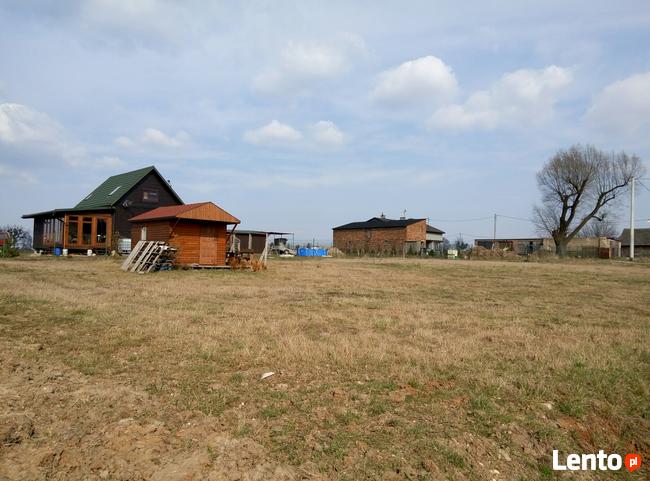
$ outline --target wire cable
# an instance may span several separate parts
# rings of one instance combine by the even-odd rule
[[[470,222],[488,220],[492,220],[493,216],[489,217],[488,217],[469,219],[428,219],[430,223],[431,222]]]

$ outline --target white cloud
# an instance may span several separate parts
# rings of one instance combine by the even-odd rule
[[[623,80],[610,84],[595,96],[586,115],[587,122],[596,127],[614,133],[630,135],[646,132],[650,129],[650,72],[633,75]]]
[[[347,164],[345,169],[337,169],[325,168],[321,165],[313,168],[302,169],[274,166],[270,170],[264,167],[253,171],[234,168],[200,168],[192,170],[193,180],[183,185],[183,189],[206,195],[215,192],[215,182],[210,182],[210,179],[220,179],[223,185],[231,189],[257,189],[276,188],[280,186],[301,189],[308,189],[366,185],[379,186],[394,186],[396,182],[401,185],[419,187],[439,183],[445,183],[467,178],[468,172],[463,169],[429,169],[425,171],[406,166],[396,168],[375,166],[369,169],[367,165]],[[195,182],[196,178],[206,179],[202,182]]]
[[[313,125],[311,128],[315,141],[321,145],[332,146],[336,147],[342,145],[345,141],[345,137],[342,131],[338,128],[336,124],[330,121],[321,120]]]
[[[103,157],[96,158],[93,163],[97,167],[114,168],[124,167],[127,163],[118,157],[112,156],[101,156]]]
[[[151,48],[159,48],[164,45],[173,46],[187,39],[196,26],[198,19],[192,19],[191,8],[187,8],[182,2],[170,2],[162,0],[89,0],[83,3],[79,11],[81,20],[86,28],[91,25],[90,30],[95,33],[101,32],[108,43],[119,43],[130,46],[135,45]]]
[[[375,101],[391,107],[404,108],[425,105],[443,105],[453,100],[458,91],[458,84],[452,69],[439,58],[432,56],[427,56],[403,63],[396,68],[382,72],[379,76],[378,83],[369,96]]]
[[[9,103],[2,103],[0,107],[0,142],[15,149],[20,152],[23,159],[32,159],[38,162],[49,161],[53,159],[60,160],[71,166],[82,165],[88,159],[85,147],[79,143],[68,139],[62,126],[48,115],[21,104]]]
[[[338,34],[336,38],[328,42],[288,42],[280,54],[275,66],[266,70],[253,79],[253,88],[257,93],[266,94],[295,93],[296,89],[300,90],[309,87],[313,82],[333,79],[348,71],[351,67],[355,59],[365,54],[365,44],[362,38],[351,34]]]
[[[115,139],[114,142],[117,146],[124,148],[131,148],[135,146],[136,144],[131,138],[124,136],[120,136]]]
[[[495,129],[503,126],[541,124],[551,119],[555,113],[555,106],[563,89],[571,83],[573,74],[568,70],[554,65],[540,70],[523,69],[503,75],[489,90],[478,91],[472,94],[464,104],[456,104],[442,107],[435,112],[428,123],[431,128],[458,130],[475,128],[482,129]]]
[[[58,142],[62,134],[62,130],[61,126],[47,115],[43,113],[36,111],[24,105],[12,103],[4,103],[0,105],[0,141],[13,144],[17,143],[32,142],[42,142],[47,143]]]
[[[249,143],[258,145],[287,144],[294,143],[301,140],[303,136],[300,132],[289,125],[280,122],[276,120],[272,120],[270,123],[257,129],[247,131],[244,135],[244,140]]]
[[[14,168],[14,167],[7,165],[0,164],[0,176],[4,180],[8,180],[23,184],[32,184],[39,183],[35,176],[31,172]]]
[[[189,137],[187,133],[180,131],[173,137],[167,135],[161,131],[153,128],[147,128],[143,133],[141,139],[143,143],[171,147],[179,147],[182,143],[187,141]]]
[[[181,147],[189,142],[190,136],[184,131],[179,131],[173,136],[168,135],[160,130],[153,128],[147,128],[136,138],[132,138],[125,136],[121,136],[114,139],[114,144],[125,149],[140,149],[147,146],[174,148]]]

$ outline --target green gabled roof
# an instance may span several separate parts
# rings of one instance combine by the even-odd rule
[[[99,209],[113,206],[145,177],[153,171],[160,176],[154,166],[151,166],[129,172],[112,176],[107,179],[72,209]],[[175,192],[170,188],[170,192],[182,202]],[[161,176],[162,181],[166,183],[165,181]]]

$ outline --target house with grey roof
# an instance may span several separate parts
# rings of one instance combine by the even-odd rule
[[[383,215],[371,218],[366,221],[353,222],[333,228],[333,245],[345,253],[369,254],[400,255],[409,253],[418,254],[425,252],[441,252],[443,243],[443,231],[428,224],[425,218],[411,218],[389,219]]]

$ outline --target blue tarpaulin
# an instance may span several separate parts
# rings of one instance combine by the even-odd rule
[[[297,256],[301,256],[322,257],[327,255],[327,249],[319,248],[310,248],[302,247],[297,250]]]

